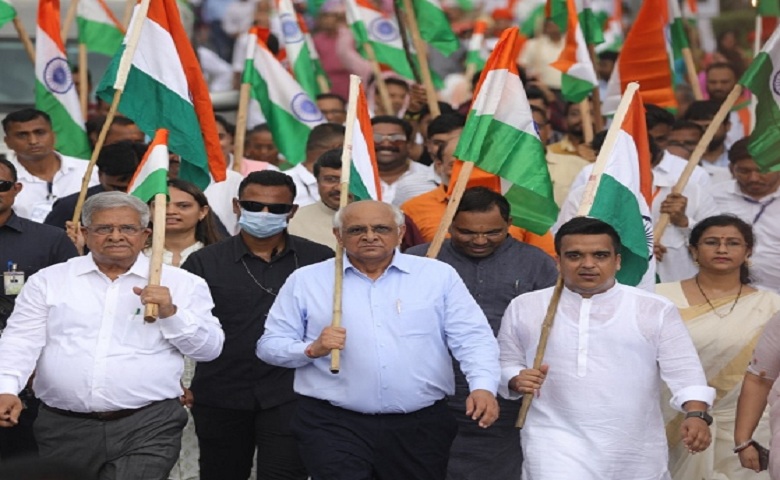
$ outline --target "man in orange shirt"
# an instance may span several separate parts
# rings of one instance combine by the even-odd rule
[[[445,144],[440,146],[435,156],[434,161],[439,170],[442,183],[435,189],[411,199],[402,204],[401,209],[417,226],[426,242],[432,241],[438,228],[447,206],[449,199],[447,188],[450,182],[455,159],[453,155],[460,136],[451,139]],[[522,242],[539,247],[551,256],[555,256],[552,234],[548,232],[541,236],[525,230],[513,225],[509,227],[509,235]]]

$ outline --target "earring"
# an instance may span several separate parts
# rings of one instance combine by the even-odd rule
[[[693,261],[694,265],[698,267],[699,265],[698,259],[696,258],[694,258]]]
[[[745,264],[748,268],[752,267],[752,260],[750,258],[748,258],[745,260]]]

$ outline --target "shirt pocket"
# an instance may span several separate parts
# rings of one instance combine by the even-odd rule
[[[120,330],[122,333],[120,339],[120,343],[125,346],[142,351],[150,351],[157,350],[164,339],[157,323],[159,319],[152,323],[145,322],[143,318],[143,314],[133,314],[127,316]]]
[[[440,330],[440,326],[438,310],[433,303],[405,303],[401,301],[396,301],[393,306],[395,318],[394,319],[395,326],[399,335],[406,338],[419,338],[428,336],[438,334]]]

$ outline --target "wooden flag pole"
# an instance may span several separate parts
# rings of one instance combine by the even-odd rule
[[[155,286],[160,286],[161,278],[165,238],[165,231],[167,204],[167,196],[163,193],[157,193],[154,198],[153,222],[152,241],[152,250],[150,260],[150,268],[148,285]],[[144,319],[147,323],[151,323],[155,322],[159,315],[159,308],[158,304],[152,303],[145,304]]]
[[[381,69],[377,60],[376,55],[370,42],[365,42],[364,47],[365,51],[370,61],[381,103],[387,115],[392,115],[392,105],[386,83],[381,71]]]
[[[597,84],[592,93],[592,107],[595,132],[597,133],[602,131],[605,127],[605,122],[601,110],[600,86]],[[588,43],[588,49],[592,64],[595,66],[597,61],[594,45]]]
[[[114,85],[115,91],[106,119],[100,132],[90,160],[83,178],[81,188],[72,219],[73,225],[77,227],[93,171],[106,137],[117,111],[118,107],[137,46],[140,36],[142,27],[148,11],[151,0],[141,0],[138,13],[138,20],[135,24],[126,43],[125,49],[120,60]]]
[[[88,73],[88,58],[86,44],[82,43],[79,43],[79,91],[78,93],[82,112],[84,118],[86,121],[88,114],[89,96]]]
[[[742,92],[742,86],[737,84],[728,95],[713,118],[690,157],[685,168],[681,174],[676,184],[672,189],[672,193],[681,194],[688,182],[690,177],[713,138],[716,132],[723,122],[733,106],[739,98]],[[654,238],[655,242],[659,243],[670,221],[670,217],[668,213],[662,213],[654,230]]]
[[[361,81],[357,75],[350,75],[350,83],[345,136],[342,153],[341,183],[339,205],[340,210],[347,206],[349,199],[349,188],[352,152],[353,146],[353,132],[356,119],[359,89]],[[336,249],[335,264],[335,276],[333,306],[332,327],[341,327],[342,309],[343,265],[344,251],[343,246],[340,242]],[[330,372],[337,375],[340,371],[340,349],[331,349],[331,363]]]
[[[533,364],[533,368],[537,370],[541,368],[544,359],[544,355],[553,323],[564,285],[562,276],[559,275],[555,285],[551,299],[542,324],[540,338]],[[523,396],[520,410],[515,425],[516,428],[523,428],[534,394],[526,392]]]
[[[320,74],[319,73],[316,77],[317,82],[321,93],[330,93],[330,87],[327,79],[324,75]]]
[[[71,0],[63,22],[61,33],[61,38],[64,44],[67,44],[68,33],[77,13],[78,0]]]
[[[627,85],[604,141],[603,145],[594,164],[592,172],[588,180],[577,214],[577,216],[585,216],[590,212],[601,177],[614,148],[619,132],[629,108],[634,95],[639,87],[639,83],[632,82]]]
[[[464,161],[456,181],[450,193],[449,201],[434,237],[428,249],[426,256],[429,258],[436,258],[440,250],[447,233],[466,188],[470,177],[475,165],[474,162]]]
[[[698,76],[690,47],[686,47],[681,50],[686,67],[686,71],[688,75],[688,80],[691,85],[694,97],[697,101],[703,99],[703,95],[701,90],[701,86],[699,82]]]
[[[430,118],[436,118],[441,114],[439,109],[437,93],[434,86],[427,57],[427,45],[422,39],[420,35],[416,17],[414,12],[412,0],[403,0],[404,10],[416,52],[420,67],[420,72],[425,90],[430,113]]]
[[[250,98],[250,93],[251,83],[242,81],[240,88],[239,101],[237,113],[234,142],[233,163],[233,170],[237,172],[241,171],[245,148],[246,131]],[[250,31],[248,38],[244,65],[246,70],[247,61],[254,59],[257,43],[257,39],[256,34]],[[243,79],[248,75],[244,72]]]
[[[638,83],[633,82],[628,84],[623,95],[605,139],[604,145],[600,151],[591,174],[578,211],[577,216],[584,216],[588,214],[593,204],[598,183],[614,148],[619,132],[631,103],[633,97],[639,87]],[[542,365],[549,336],[563,287],[563,279],[559,276],[543,322],[539,342],[534,360],[533,368],[538,370]],[[516,424],[517,428],[522,428],[525,422],[526,416],[533,400],[533,393],[525,393]]]
[[[126,0],[125,4],[125,8],[123,13],[122,26],[125,30],[127,30],[133,14],[133,10],[136,4],[136,0]]]
[[[580,102],[580,110],[582,121],[582,127],[584,140],[586,144],[590,144],[592,142],[594,135],[594,130],[593,119],[591,113],[590,102],[588,98],[586,98]]]
[[[25,28],[21,20],[18,15],[13,18],[13,24],[19,38],[23,45],[25,50],[29,57],[33,65],[35,65],[35,49],[30,37]]]

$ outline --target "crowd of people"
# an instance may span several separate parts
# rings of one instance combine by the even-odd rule
[[[464,128],[471,98],[454,85],[440,92],[438,116],[431,112],[424,87],[388,74],[391,109],[374,104],[371,122],[381,200],[340,201],[349,73],[369,79],[369,97],[379,96],[369,67],[355,50],[340,1],[327,0],[313,19],[314,39],[333,89],[315,100],[326,121],[310,130],[303,158],[283,158],[267,123],[248,125],[241,158],[234,158],[236,127],[222,115],[215,118],[228,178],[203,189],[178,177],[178,156],[171,152],[165,225],[151,222],[149,205],[125,192],[146,151],[146,137],[131,119],[118,115],[109,126],[78,222],[73,221],[88,162],[58,153],[51,116],[34,108],[15,111],[1,121],[10,155],[0,157],[0,267],[4,268],[0,307],[0,428],[0,479],[37,471],[41,478],[219,480],[276,479],[617,479],[780,478],[780,455],[766,448],[780,433],[780,349],[780,172],[762,172],[749,152],[750,116],[737,108],[723,121],[681,194],[672,191],[695,147],[746,66],[734,32],[725,32],[700,75],[706,99],[687,99],[682,88],[676,113],[647,103],[645,113],[653,172],[652,221],[669,214],[670,224],[649,254],[651,267],[638,287],[620,284],[621,238],[612,224],[576,214],[606,131],[588,137],[583,105],[562,100],[560,72],[550,67],[565,43],[556,22],[544,19],[518,60],[535,127],[542,141],[559,218],[549,231],[539,234],[514,226],[509,202],[501,193],[477,184],[463,192],[440,250],[427,258],[448,204],[457,173],[455,151]],[[243,33],[252,23],[275,30],[268,2],[206,0],[200,8],[201,62],[208,78],[210,62],[235,62]],[[165,229],[161,286],[148,285],[152,229]],[[442,74],[462,72],[462,51],[448,58],[433,56],[432,66]],[[556,306],[541,366],[535,362],[550,303]],[[93,142],[106,121],[102,104],[95,106],[87,126]],[[601,52],[597,73],[605,83],[620,52]],[[496,8],[488,38],[507,26],[507,11]],[[471,26],[463,12],[452,7],[453,26],[465,36]],[[524,395],[533,399],[522,431],[515,428]],[[147,304],[158,305],[157,321],[143,318]]]

